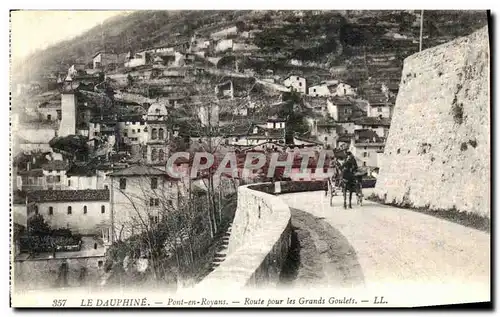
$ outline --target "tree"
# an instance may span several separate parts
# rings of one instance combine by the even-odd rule
[[[121,190],[118,185],[112,188],[125,197],[125,202],[121,201],[116,203],[117,212],[128,214],[124,223],[116,219],[114,223],[122,227],[108,253],[108,258],[115,264],[111,267],[121,267],[134,264],[144,258],[148,259],[148,269],[157,280],[168,279],[169,275],[175,275],[175,280],[180,281],[193,276],[201,269],[197,263],[207,248],[212,236],[207,211],[208,206],[206,191],[193,189],[193,179],[173,180],[169,178],[151,174],[133,178],[127,178],[127,190]],[[135,229],[136,234],[129,237],[122,236],[123,231],[129,228]],[[151,177],[156,177],[158,181],[158,187],[151,189]],[[137,279],[137,275],[131,277]]]
[[[41,214],[36,214],[34,215],[28,219],[27,228],[28,226],[28,231],[31,235],[38,236],[46,236],[50,235],[52,230],[51,229],[49,225],[45,222],[45,220]]]
[[[89,151],[89,147],[87,143],[87,139],[83,136],[79,135],[70,135],[63,137],[56,137],[52,139],[49,143],[54,152],[60,153],[71,160],[77,159],[84,160],[88,159]]]

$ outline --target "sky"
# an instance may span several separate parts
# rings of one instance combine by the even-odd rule
[[[122,14],[127,14],[127,11],[11,11],[11,52],[13,59],[18,59],[23,58],[36,51],[47,47],[58,42],[72,38],[84,32],[101,23],[107,19]]]

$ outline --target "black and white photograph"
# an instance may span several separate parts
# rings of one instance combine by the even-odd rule
[[[488,10],[284,10],[10,10],[10,307],[23,308],[401,308],[471,304],[492,308],[491,173],[491,66],[492,18]]]

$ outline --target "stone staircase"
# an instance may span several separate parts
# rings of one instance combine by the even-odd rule
[[[217,250],[214,256],[210,269],[210,271],[212,271],[216,268],[225,260],[227,253],[229,242],[230,237],[232,228],[232,224],[231,224],[222,238]]]

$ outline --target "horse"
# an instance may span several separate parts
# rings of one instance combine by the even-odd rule
[[[346,169],[343,173],[342,181],[342,185],[341,185],[343,193],[344,199],[344,209],[347,209],[347,193],[349,190],[349,208],[353,209],[352,208],[352,194],[355,193],[357,198],[357,204],[362,206],[363,202],[362,183],[362,178],[365,173],[359,174],[361,173],[355,173],[348,169]]]
[[[342,173],[341,174],[340,164],[336,163],[333,168],[333,175],[327,179],[327,185],[325,189],[325,196],[327,196],[329,191],[330,195],[330,206],[332,206],[333,195],[334,196],[336,196],[336,188],[340,186],[341,177],[340,177]]]

